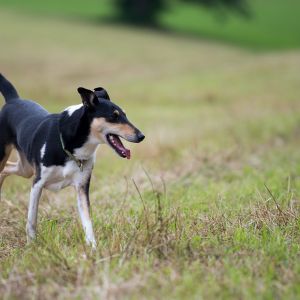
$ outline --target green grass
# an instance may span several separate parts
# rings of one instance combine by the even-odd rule
[[[266,1],[253,0],[249,2],[250,18],[245,18],[235,12],[231,12],[228,10],[209,10],[197,5],[189,4],[183,4],[177,1],[170,1],[169,8],[159,16],[159,22],[163,27],[176,33],[188,34],[195,37],[221,41],[255,49],[288,49],[299,48],[300,44],[300,3],[294,0],[270,0]],[[59,1],[57,0],[49,1],[27,0],[29,1],[9,0],[0,0],[0,5],[15,10],[27,11],[27,13],[74,18],[81,18],[93,22],[97,22],[104,21],[115,16],[115,9],[111,1],[106,0],[70,1]]]
[[[257,0],[248,1],[250,9],[250,18],[244,18],[240,15],[236,13],[227,11],[222,15],[215,11],[210,12],[195,5],[178,5],[173,8],[172,13],[166,13],[162,19],[164,24],[173,29],[182,32],[188,32],[197,36],[209,39],[214,39],[239,45],[259,49],[271,49],[298,48],[300,44],[300,34],[298,29],[300,25],[300,3],[293,0],[284,1],[276,0],[261,1]]]
[[[1,0],[0,3],[3,7],[11,8],[12,9],[22,11],[29,13],[47,15],[51,16],[72,17],[90,18],[93,19],[100,18],[104,16],[110,16],[113,12],[113,8],[109,0],[89,0],[85,2],[78,0],[74,0],[60,1],[56,0],[52,1],[46,1],[30,0],[25,2],[17,0]]]
[[[14,82],[23,97],[35,99],[52,112],[60,111],[69,105],[81,102],[76,90],[79,85],[90,87],[103,86],[107,88],[112,98],[125,109],[129,117],[147,136],[142,144],[129,146],[132,150],[132,161],[121,160],[105,146],[100,147],[92,180],[91,199],[98,249],[94,252],[85,246],[76,210],[76,201],[71,188],[57,193],[45,192],[40,205],[37,242],[26,246],[25,227],[30,181],[15,177],[8,178],[4,185],[0,211],[0,296],[5,299],[57,298],[62,299],[272,299],[299,299],[300,263],[300,198],[300,163],[299,140],[300,120],[299,83],[300,51],[291,51],[255,53],[218,43],[177,37],[157,32],[47,18],[42,15],[31,16],[1,9],[0,16],[1,51],[0,60],[1,71]]]

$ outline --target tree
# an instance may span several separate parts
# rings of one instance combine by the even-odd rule
[[[163,9],[164,9],[166,4],[164,0],[115,0],[119,14],[121,19],[130,23],[149,24],[155,25],[156,21],[157,14]]]
[[[119,16],[122,20],[131,23],[135,23],[147,25],[157,25],[157,17],[159,13],[169,5],[170,1],[166,0],[115,0],[116,5],[118,10]],[[177,0],[179,1],[188,3],[194,3],[210,8],[230,8],[242,14],[247,15],[248,13],[246,0]]]

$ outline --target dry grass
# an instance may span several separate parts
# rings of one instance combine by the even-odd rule
[[[147,138],[143,144],[133,147],[133,159],[129,162],[118,159],[105,147],[100,149],[92,183],[91,198],[98,249],[94,252],[85,246],[77,216],[75,199],[69,188],[57,194],[44,192],[39,211],[38,240],[30,246],[25,245],[25,223],[30,182],[17,178],[9,178],[4,187],[3,200],[0,204],[0,296],[5,299],[53,299],[80,298],[89,299],[233,299],[296,299],[300,292],[298,283],[300,279],[299,248],[299,190],[300,186],[299,125],[299,78],[300,52],[261,53],[255,54],[217,44],[175,38],[156,33],[90,25],[32,18],[2,11],[0,15],[1,52],[0,59],[1,71],[16,83],[22,95],[36,99],[53,112],[80,101],[74,91],[78,85],[105,86],[133,120],[145,133]]]

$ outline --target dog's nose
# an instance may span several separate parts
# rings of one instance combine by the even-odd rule
[[[143,134],[140,132],[138,132],[137,136],[138,142],[139,142],[143,141],[145,137],[144,134]]]

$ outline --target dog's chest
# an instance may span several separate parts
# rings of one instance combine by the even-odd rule
[[[91,171],[91,166],[89,162],[85,163],[83,171],[80,170],[77,164],[73,161],[69,161],[64,166],[60,166],[42,167],[41,178],[44,182],[44,188],[50,190],[57,191],[71,185],[74,186],[79,185],[85,182]]]

